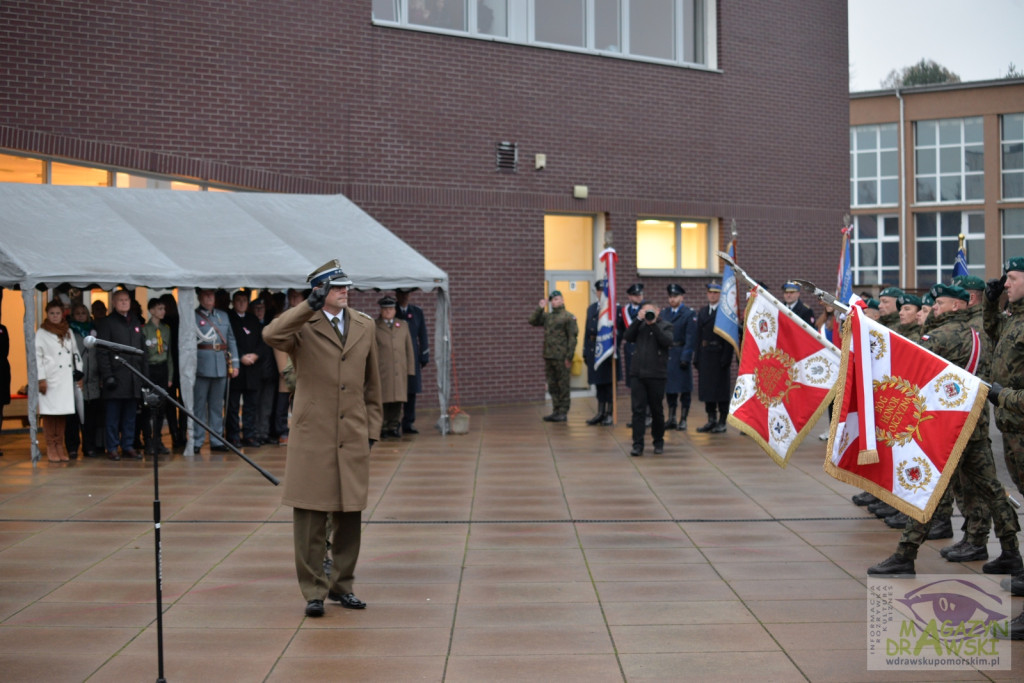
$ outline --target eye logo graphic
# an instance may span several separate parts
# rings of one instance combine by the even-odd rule
[[[941,635],[944,640],[955,642],[982,637],[992,630],[992,624],[1008,619],[1008,615],[992,606],[1008,607],[1004,599],[983,589],[973,582],[962,579],[942,579],[925,585],[910,591],[897,601],[908,607],[918,628],[927,633],[933,622],[941,625]]]

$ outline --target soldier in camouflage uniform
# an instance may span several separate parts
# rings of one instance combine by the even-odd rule
[[[880,292],[878,300],[878,307],[879,315],[878,322],[888,328],[895,331],[900,322],[898,298],[906,294],[897,287],[886,287]]]
[[[1011,573],[1024,570],[1017,535],[1020,529],[1019,521],[997,477],[989,439],[987,421],[979,419],[972,435],[963,452],[955,475],[970,482],[992,512],[993,520],[1002,549],[1001,556],[983,565],[983,572],[991,574]],[[935,300],[934,314],[937,326],[922,336],[922,346],[962,368],[966,367],[970,361],[974,344],[966,304],[969,298],[968,292],[960,287],[937,284],[930,291]],[[896,553],[868,570],[868,575],[915,575],[914,561],[919,547],[926,539],[931,526],[931,519],[922,524],[911,519],[903,533]]]
[[[548,389],[552,399],[553,412],[542,418],[547,422],[566,422],[570,404],[570,370],[577,343],[578,327],[575,317],[565,309],[563,296],[559,290],[553,290],[550,295],[547,302],[542,298],[529,319],[529,324],[537,327],[544,326],[544,346],[545,371]],[[545,312],[545,305],[548,301],[552,307],[550,312]]]
[[[920,342],[920,335],[922,331],[921,326],[917,321],[917,314],[922,304],[921,298],[911,294],[904,294],[897,297],[898,314],[900,322],[893,330],[899,334],[916,343]]]

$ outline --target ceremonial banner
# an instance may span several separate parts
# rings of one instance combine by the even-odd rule
[[[835,298],[841,302],[848,302],[853,294],[852,279],[852,269],[851,246],[850,241],[852,226],[842,229],[842,246],[841,257],[838,268]],[[832,335],[833,342],[838,348],[841,336],[840,317],[837,313],[834,317],[834,325]]]
[[[739,357],[740,351],[740,324],[738,316],[738,292],[736,275],[732,266],[727,263],[724,267],[720,300],[716,312],[714,332],[730,343]],[[729,245],[727,252],[730,258],[735,259],[735,250],[736,240],[734,239]]]
[[[607,359],[614,355],[615,347],[615,319],[614,312],[616,308],[615,296],[616,290],[615,271],[617,259],[617,254],[613,248],[607,248],[601,253],[599,259],[605,264],[607,284],[599,299],[598,306],[598,328],[595,351],[594,368],[598,367]]]
[[[844,326],[841,369],[837,387],[824,469],[829,475],[869,492],[921,523],[930,518],[943,493],[980,416],[988,389],[977,377],[864,316],[858,307],[853,307]]]
[[[968,269],[963,236],[961,234],[960,238],[958,251],[952,273],[952,278],[969,275],[969,271]]]
[[[731,402],[728,422],[754,439],[779,466],[785,467],[789,457],[813,426],[827,406],[839,374],[840,360],[838,349],[793,314],[787,307],[761,288],[754,288],[746,310],[746,325],[736,385]]]

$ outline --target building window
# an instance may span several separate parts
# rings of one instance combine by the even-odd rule
[[[211,187],[206,184],[168,177],[161,178],[137,175],[80,164],[22,156],[0,152],[0,183],[19,183],[145,189],[163,189],[197,191],[232,191]]]
[[[898,201],[898,163],[897,126],[893,124],[859,126],[850,128],[850,162],[851,206],[858,207],[885,205],[896,205]]]
[[[858,285],[890,283],[895,284],[899,279],[899,221],[897,216],[875,215],[860,215],[854,217],[854,230],[852,234],[853,274],[853,282]]]
[[[981,116],[972,118],[919,121],[915,127],[915,164],[916,198],[917,203],[955,203],[984,200],[984,168],[983,129]]]
[[[984,212],[950,212],[915,213],[916,239],[917,288],[929,288],[938,282],[950,282],[959,244],[959,234],[965,234],[965,250],[970,274],[984,278],[985,272],[984,232]]]
[[[1012,114],[1002,116],[1001,150],[1002,168],[1002,199],[1024,199],[1024,114]]]
[[[716,272],[717,259],[712,258],[712,247],[717,244],[717,232],[714,225],[707,220],[691,219],[646,218],[637,221],[636,236],[637,269],[639,273],[653,276],[666,275],[700,275]]]
[[[496,38],[536,46],[613,55],[641,60],[681,65],[715,67],[708,58],[715,53],[706,46],[714,40],[715,0],[372,0],[373,21],[378,24],[483,38]]]
[[[1024,209],[1006,209],[1001,212],[1002,224],[1002,253],[1004,262],[1011,258],[1024,256]]]

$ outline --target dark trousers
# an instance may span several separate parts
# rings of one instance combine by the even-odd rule
[[[414,424],[416,417],[416,410],[415,406],[416,402],[416,393],[410,391],[407,395],[407,400],[404,405],[401,423],[402,429],[406,430]]]
[[[229,442],[236,443],[240,441],[240,430],[246,439],[254,439],[256,435],[256,427],[258,411],[259,395],[258,389],[245,389],[240,378],[230,380],[227,406],[225,416],[225,436]],[[241,406],[241,427],[239,423],[240,404]]]
[[[596,393],[596,399],[600,402],[604,402],[611,403],[613,400],[613,385],[610,383],[598,384],[595,385]]]
[[[633,444],[643,446],[646,426],[645,419],[649,408],[652,420],[651,433],[653,442],[656,446],[663,443],[664,429],[664,414],[662,404],[667,379],[661,379],[632,377],[630,382],[632,409],[632,436]]]
[[[272,419],[272,424],[270,430],[271,435],[282,437],[289,435],[288,416],[290,405],[291,394],[287,392],[277,392],[275,402]]]
[[[78,417],[77,411],[66,416],[64,436],[64,441],[66,449],[71,459],[76,459],[79,446],[82,442],[81,438],[82,432],[82,424]]]
[[[724,422],[728,414],[730,402],[728,400],[723,402],[705,402],[706,411],[709,419],[709,421],[716,421]]]
[[[175,407],[167,400],[162,398],[155,406],[144,404],[141,412],[142,424],[142,439],[145,447],[156,447],[161,441],[161,436],[165,419],[172,429],[172,439],[177,417]],[[173,390],[168,388],[169,377],[167,363],[149,365],[149,378],[158,386],[169,393]]]
[[[255,435],[245,434],[266,442],[271,432],[271,421],[277,394],[277,377],[261,379],[256,402],[257,414],[256,413]]]
[[[124,450],[132,449],[134,441],[137,404],[137,399],[105,399],[105,408],[106,438],[105,443],[107,451],[115,454],[119,445]]]

